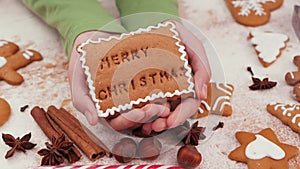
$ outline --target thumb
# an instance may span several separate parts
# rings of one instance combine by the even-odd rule
[[[78,110],[79,111],[83,113],[87,119],[89,123],[89,124],[94,125],[96,125],[98,122],[98,116],[96,112],[98,111],[96,109],[94,103],[90,98],[88,95],[84,95],[80,100],[79,102],[80,102],[78,106],[75,106]]]
[[[87,85],[86,84],[85,79],[85,75],[82,68],[81,67],[81,63],[78,56],[74,55],[72,59],[71,57],[70,65],[71,69],[69,67],[69,76],[71,92],[73,104],[76,109],[85,115],[88,121],[91,125],[96,125],[98,121],[98,117],[96,112],[97,112],[93,101],[92,100],[89,94],[89,90]]]

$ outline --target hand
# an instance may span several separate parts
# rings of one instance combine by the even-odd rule
[[[91,125],[96,125],[98,121],[98,117],[96,109],[94,103],[91,98],[89,92],[88,86],[86,84],[86,78],[79,59],[80,59],[80,55],[77,51],[76,49],[80,44],[84,42],[88,39],[92,37],[96,37],[95,34],[99,37],[107,37],[111,35],[112,34],[96,31],[88,31],[90,32],[85,32],[79,35],[76,39],[74,43],[73,47],[69,64],[68,74],[71,91],[71,94],[74,107],[85,115],[88,121]]]
[[[170,128],[176,127],[186,121],[190,117],[196,113],[200,104],[201,100],[206,99],[207,95],[207,86],[210,80],[211,76],[211,72],[208,61],[203,44],[199,39],[180,23],[176,21],[171,21],[175,23],[177,31],[179,32],[181,40],[185,45],[186,51],[189,57],[189,62],[192,68],[194,74],[195,88],[196,93],[199,100],[190,98],[185,100],[179,105],[175,109],[166,120],[166,125]]]
[[[193,73],[194,71],[195,88],[198,99],[189,98],[185,100],[180,104],[176,108],[173,112],[170,112],[170,104],[159,105],[153,104],[149,104],[140,109],[136,109],[130,112],[124,113],[115,119],[110,122],[110,125],[117,130],[121,130],[129,128],[134,128],[142,125],[142,131],[146,134],[150,134],[152,130],[158,132],[162,131],[166,129],[175,127],[185,122],[189,118],[197,112],[201,100],[206,99],[207,95],[207,85],[209,82],[211,75],[211,73],[207,57],[203,46],[201,41],[197,38],[187,29],[179,22],[173,21],[176,25],[177,30],[180,34],[182,42],[184,43],[189,57],[189,62],[192,67]],[[154,116],[159,117],[154,120],[150,121]]]
[[[97,111],[93,102],[90,96],[88,87],[86,84],[86,78],[82,68],[80,60],[79,61],[80,55],[76,49],[78,45],[84,42],[88,39],[92,37],[101,37],[103,38],[111,36],[113,34],[96,31],[89,31],[91,32],[86,32],[79,35],[76,39],[74,43],[70,60],[68,73],[71,92],[73,104],[76,109],[84,114],[91,125],[96,125],[98,121]],[[162,105],[153,104],[149,104],[142,109],[134,109],[126,113],[124,113],[109,122],[112,128],[118,130],[122,130],[130,128],[134,128],[140,126],[142,122],[146,122],[154,116],[158,116],[165,117],[169,115],[170,111],[169,109]]]
[[[194,114],[196,113],[199,103],[196,99],[189,98],[182,103],[171,113],[169,104],[160,105],[156,104],[149,104],[140,109],[134,109],[128,112],[122,114],[109,122],[112,128],[118,130],[122,130],[130,128],[135,128],[142,125],[143,132],[148,134],[153,130],[157,132],[174,127],[181,124]],[[210,78],[210,70],[204,48],[201,42],[181,24],[177,22],[175,22],[177,29],[180,33],[182,42],[186,45],[186,50],[189,56],[189,61],[193,69],[195,82],[195,89],[199,99],[205,99],[207,91],[207,84]],[[93,102],[90,97],[88,88],[86,84],[85,76],[81,67],[81,64],[79,60],[79,55],[73,47],[73,51],[70,63],[69,72],[70,81],[73,104],[76,108],[86,116],[90,124],[95,125],[98,121],[97,112]],[[79,36],[74,43],[74,47],[91,37],[95,32],[87,32]],[[97,32],[98,37],[109,37],[111,34],[101,32]],[[150,121],[154,116],[159,117],[153,121]],[[184,108],[184,113],[181,109]]]

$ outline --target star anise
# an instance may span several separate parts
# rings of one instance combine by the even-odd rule
[[[248,87],[252,90],[257,90],[270,89],[276,86],[277,84],[277,82],[269,81],[269,79],[268,78],[264,78],[262,81],[258,78],[252,77],[253,84],[250,86]]]
[[[194,146],[198,145],[199,138],[200,139],[204,139],[206,137],[203,133],[205,129],[204,127],[198,127],[198,121],[196,121],[192,126],[190,130],[186,136],[183,140],[184,144],[187,145],[196,145]]]
[[[259,90],[270,89],[276,86],[277,84],[277,82],[269,81],[269,79],[267,78],[263,78],[265,79],[261,80],[258,78],[254,77],[253,78],[254,74],[251,68],[251,67],[247,67],[247,71],[249,71],[251,73],[252,77],[253,84],[248,87],[252,90]]]
[[[36,145],[36,144],[29,142],[29,141],[31,137],[31,133],[29,133],[25,135],[20,139],[19,137],[16,138],[10,134],[6,134],[2,133],[2,138],[6,145],[13,147],[6,153],[5,157],[6,159],[13,156],[15,152],[15,151],[19,151],[26,152],[26,150],[28,150],[33,149]]]
[[[48,142],[45,143],[45,144],[47,148],[42,149],[37,152],[40,156],[43,156],[41,163],[42,166],[48,165],[55,166],[53,165],[58,165],[64,162],[64,158],[67,154],[69,149],[72,147],[73,143],[68,141],[65,141],[65,137],[66,136],[62,135],[58,138],[52,137],[51,142],[53,143],[51,144]]]

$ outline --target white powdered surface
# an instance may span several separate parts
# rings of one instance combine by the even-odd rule
[[[284,79],[285,72],[297,70],[292,61],[293,57],[300,54],[300,44],[291,26],[291,21],[294,4],[300,4],[300,0],[285,0],[284,4],[280,9],[273,12],[270,22],[266,25],[254,28],[263,31],[271,31],[287,34],[290,39],[286,48],[279,59],[268,68],[263,68],[258,59],[254,49],[247,39],[249,31],[255,29],[237,24],[233,19],[223,0],[204,1],[200,0],[180,0],[180,6],[181,15],[199,28],[214,46],[222,64],[226,81],[234,85],[235,89],[232,99],[233,113],[232,117],[216,117],[225,123],[224,128],[216,131],[205,142],[201,142],[197,149],[202,153],[203,160],[199,168],[206,169],[217,169],[221,168],[232,169],[245,169],[248,165],[229,160],[227,155],[240,144],[233,135],[238,131],[258,132],[263,129],[269,127],[273,129],[278,136],[279,140],[285,143],[294,145],[300,148],[300,136],[288,127],[282,124],[280,120],[270,115],[266,110],[266,105],[271,102],[296,103],[291,97],[292,87],[287,85]],[[19,0],[0,0],[0,7],[0,38],[15,42],[23,49],[31,48],[41,52],[44,57],[44,61],[36,62],[18,71],[23,75],[25,82],[19,86],[11,86],[4,82],[0,81],[0,97],[5,98],[10,104],[12,108],[12,114],[8,122],[0,128],[0,133],[9,133],[15,136],[22,136],[29,132],[33,133],[31,141],[38,144],[35,148],[24,153],[18,151],[12,158],[4,159],[5,153],[10,148],[0,141],[0,168],[7,169],[13,169],[32,168],[40,165],[41,157],[35,153],[44,146],[45,141],[49,141],[34,121],[30,114],[30,110],[35,106],[46,108],[51,105],[59,107],[63,106],[86,124],[86,121],[80,113],[75,110],[70,102],[70,95],[67,74],[68,63],[63,51],[58,33],[44,23],[27,9]],[[271,90],[259,91],[251,91],[247,88],[252,83],[249,72],[245,71],[247,66],[251,66],[257,77],[267,77],[278,82],[277,86]],[[134,164],[171,164],[176,165],[176,155],[178,146],[161,155],[156,161],[147,161],[135,160],[130,163]],[[112,158],[103,158],[93,162],[89,161],[85,156],[73,165],[90,164],[119,164]],[[108,134],[100,126],[88,127],[102,140],[113,142],[114,136]],[[300,166],[300,154],[289,162],[292,169]],[[117,16],[113,2],[102,0],[107,7]],[[29,108],[24,112],[20,112],[20,107],[28,104]],[[205,124],[206,119],[200,119],[200,124]],[[214,67],[213,61],[210,66]]]

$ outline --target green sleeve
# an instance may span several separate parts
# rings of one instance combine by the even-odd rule
[[[117,23],[112,15],[108,12],[95,0],[23,0],[24,4],[36,14],[40,17],[46,22],[50,25],[56,28],[59,32],[61,36],[67,56],[69,57],[71,53],[73,43],[76,37],[81,33],[87,31],[95,30],[99,30],[111,32],[125,32],[124,28],[118,23]],[[108,22],[110,24],[107,26]]]
[[[121,20],[123,25],[128,31],[132,31],[142,27],[144,28],[150,25],[155,25],[160,22],[170,19],[174,19],[179,21],[178,14],[178,4],[177,0],[116,0],[116,4],[119,10],[120,14],[122,18]],[[137,15],[132,15],[132,14],[136,14]]]

